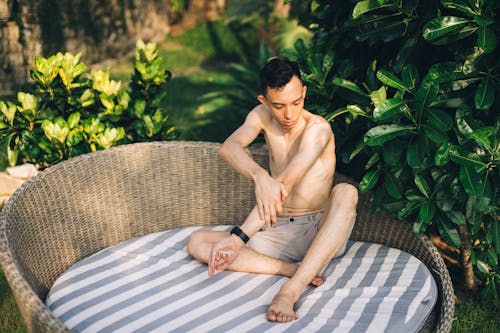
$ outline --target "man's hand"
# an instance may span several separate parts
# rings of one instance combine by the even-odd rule
[[[273,224],[277,224],[276,216],[283,215],[283,210],[282,206],[288,194],[284,184],[274,179],[265,172],[261,172],[255,179],[255,187],[257,207],[260,219],[264,221],[266,227],[270,227]]]
[[[228,267],[235,261],[239,254],[241,247],[245,245],[242,240],[238,236],[232,235],[214,244],[211,251],[209,258],[208,267],[208,274],[211,278],[214,275],[216,270],[224,270]]]

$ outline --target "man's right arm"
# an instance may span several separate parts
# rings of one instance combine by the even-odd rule
[[[254,181],[255,187],[257,206],[260,217],[268,227],[272,223],[276,223],[276,214],[282,214],[282,203],[286,198],[287,194],[284,185],[271,177],[268,172],[252,159],[245,150],[255,139],[263,129],[262,117],[259,113],[260,109],[256,108],[248,114],[245,121],[223,144],[219,150],[219,154],[228,165],[241,174]]]

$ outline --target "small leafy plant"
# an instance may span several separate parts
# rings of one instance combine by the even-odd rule
[[[18,92],[17,97],[18,103],[0,101],[0,143],[6,143],[8,160],[11,167],[19,162],[37,164],[41,169],[75,156],[121,144],[140,141],[163,140],[169,138],[173,130],[167,123],[168,115],[159,107],[166,94],[166,86],[171,74],[164,68],[162,59],[158,57],[157,45],[139,40],[136,45],[134,70],[129,87],[125,88],[121,82],[110,80],[109,71],[93,70],[88,74],[86,65],[80,62],[80,54],[76,55],[58,53],[48,58],[37,56],[35,60],[35,67],[31,72],[31,76],[34,81],[33,93]]]

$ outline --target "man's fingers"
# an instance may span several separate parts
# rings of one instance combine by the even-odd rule
[[[285,186],[283,185],[285,184],[281,184],[280,193],[281,191],[281,201],[284,202],[288,196],[288,193]]]
[[[276,216],[276,211],[274,206],[270,206],[270,220],[271,224],[275,224],[277,223]]]
[[[258,201],[257,203],[258,213],[260,220],[264,220],[264,208],[262,203]]]

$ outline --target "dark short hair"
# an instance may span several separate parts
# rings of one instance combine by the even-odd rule
[[[265,95],[267,88],[274,88],[274,89],[283,87],[295,76],[302,82],[300,70],[297,63],[286,58],[273,58],[267,62],[260,72],[260,89],[259,93]]]

